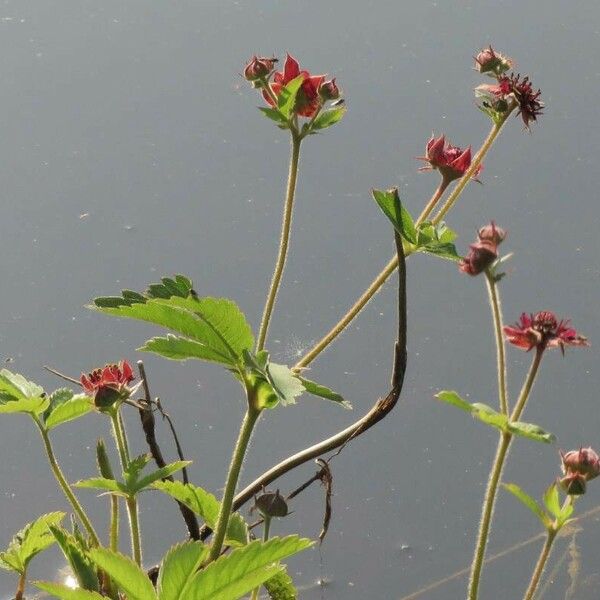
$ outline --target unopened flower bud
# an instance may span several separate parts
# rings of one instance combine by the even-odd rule
[[[103,439],[101,438],[97,440],[96,452],[98,469],[101,476],[106,479],[114,479],[114,476],[110,460],[107,453],[105,444]]]
[[[468,254],[459,263],[459,270],[472,276],[478,275],[492,265],[498,257],[498,246],[505,238],[507,234],[504,230],[496,226],[493,221],[481,228],[478,233],[478,241],[470,245]]]
[[[335,78],[331,79],[332,80],[323,81],[319,87],[318,91],[320,99],[324,102],[331,100],[337,100],[340,96],[340,91],[335,81]]]
[[[499,227],[498,228],[492,220],[489,224],[481,228],[478,233],[478,237],[481,242],[487,242],[491,243],[495,246],[499,245],[505,239],[507,234],[506,231]]]
[[[287,503],[284,498],[280,494],[278,489],[274,492],[265,492],[255,498],[255,503],[254,508],[258,510],[265,518],[284,517],[288,515],[289,511]]]
[[[247,64],[244,70],[244,76],[247,80],[252,82],[266,78],[273,70],[276,59],[273,58],[261,57],[254,55]]]
[[[481,50],[475,58],[475,69],[483,74],[488,74],[492,76],[497,76],[502,74],[512,68],[513,64],[512,60],[493,50],[493,49],[490,45],[488,48]]]
[[[578,473],[569,473],[558,481],[560,485],[567,495],[576,496],[585,494],[586,490],[586,480],[584,476]]]
[[[596,452],[590,447],[570,451],[566,453],[561,453],[563,473],[579,473],[588,481],[592,480],[600,475],[600,458]]]

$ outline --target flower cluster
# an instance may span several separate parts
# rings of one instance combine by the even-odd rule
[[[518,323],[512,326],[505,326],[504,331],[507,341],[521,349],[528,351],[534,348],[541,350],[548,348],[560,348],[564,355],[564,346],[588,346],[587,338],[577,332],[570,324],[569,320],[558,320],[555,314],[549,311],[541,311],[534,314],[522,314]]]
[[[419,171],[438,170],[446,182],[450,182],[463,176],[471,165],[471,146],[468,147],[464,150],[447,142],[444,135],[436,138],[433,134],[426,146],[425,156],[417,157],[417,160],[425,161],[429,164],[420,168]],[[483,168],[480,164],[472,176],[475,181]]]
[[[474,276],[479,274],[491,266],[498,257],[498,246],[506,237],[506,232],[501,228],[497,227],[493,221],[478,231],[478,239],[475,243],[470,245],[468,254],[459,263],[459,269],[463,272],[468,274]]]
[[[596,452],[590,447],[577,450],[572,450],[566,453],[560,452],[562,463],[561,467],[564,476],[558,481],[568,495],[581,495],[585,493],[586,489],[586,483],[600,475],[600,458]]]
[[[87,374],[82,374],[80,380],[82,386],[89,396],[93,396],[95,406],[100,410],[112,407],[116,403],[125,400],[131,395],[132,391],[127,385],[135,379],[132,368],[126,360],[122,360],[117,364],[110,364],[106,365],[102,368],[98,368]]]
[[[275,107],[283,88],[298,77],[302,77],[302,83],[297,95],[294,110],[294,114],[302,117],[313,118],[320,110],[325,102],[340,99],[340,92],[335,79],[326,80],[325,75],[313,75],[305,70],[301,70],[298,61],[288,53],[282,71],[274,71],[277,58],[270,58],[253,56],[244,69],[244,77],[256,87],[262,89],[263,97],[268,104]]]
[[[529,77],[523,77],[519,74],[505,74],[513,65],[511,60],[496,52],[490,47],[481,51],[475,59],[477,68],[481,72],[496,78],[497,84],[483,84],[475,88],[476,96],[482,99],[481,109],[496,121],[503,118],[507,111],[517,107],[526,129],[530,129],[530,123],[537,121],[537,117],[543,114],[544,103],[540,100],[541,90],[534,90]]]

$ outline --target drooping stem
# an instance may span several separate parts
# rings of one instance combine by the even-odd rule
[[[296,188],[301,141],[301,136],[293,129],[291,135],[291,152],[282,226],[278,254],[266,301],[260,326],[256,347],[257,351],[263,350],[271,318],[285,266],[289,244],[294,201]]]
[[[548,559],[552,549],[553,543],[558,532],[553,528],[548,529],[548,530],[546,539],[531,578],[528,588],[524,596],[524,600],[533,600]]]
[[[255,425],[260,415],[260,410],[249,406],[241,425],[238,437],[233,453],[225,485],[223,496],[217,521],[215,528],[213,541],[209,558],[210,561],[216,560],[220,554],[225,537],[229,520],[232,510],[232,506],[236,488],[248,445]]]
[[[500,410],[507,417],[509,413],[506,382],[507,374],[505,354],[505,346],[502,329],[503,325],[503,321],[501,303],[497,282],[489,271],[485,271],[489,300],[492,313],[496,346],[498,390]]]
[[[89,536],[93,546],[100,546],[100,540],[88,516],[77,498],[73,492],[62,471],[58,463],[55,455],[46,429],[36,416],[33,418],[40,432],[51,469],[59,486],[65,495],[71,506],[83,525]]]
[[[433,220],[435,224],[439,223],[452,208],[471,179],[476,173],[486,155],[492,146],[510,115],[513,111],[516,105],[513,104],[505,113],[502,119],[494,124],[487,137],[475,156],[473,158],[471,164],[468,169],[452,191],[438,213]]]
[[[468,596],[468,600],[476,600],[478,597],[478,592],[486,547],[493,514],[498,487],[511,439],[511,435],[507,433],[503,433],[499,440],[492,468],[489,477],[486,489],[475,551],[470,573]]]
[[[397,267],[397,258],[393,257],[363,293],[343,316],[325,336],[320,340],[296,363],[295,368],[300,369],[309,365],[341,334],[381,288]],[[455,203],[496,139],[502,127],[512,110],[510,108],[501,124],[495,125],[474,158],[470,167],[465,174],[458,182],[438,214],[432,220],[434,224],[438,224]],[[437,204],[439,198],[436,198],[439,188],[438,188],[417,221],[417,225],[423,222]],[[412,252],[410,248],[405,248],[405,255],[409,256]]]
[[[133,557],[136,563],[141,566],[142,562],[141,535],[139,526],[138,505],[136,497],[133,496],[126,499],[130,531],[131,545]],[[127,439],[120,410],[117,408],[110,412],[111,421],[122,468],[124,472],[128,469],[130,461]]]
[[[498,486],[513,435],[506,431],[501,433],[491,471],[489,477],[483,504],[477,540],[470,575],[467,600],[477,600],[481,576],[493,513],[497,496]],[[514,409],[510,417],[510,422],[519,420],[528,399],[537,375],[544,348],[538,347]]]

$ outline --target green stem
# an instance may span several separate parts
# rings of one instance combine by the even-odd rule
[[[498,388],[500,411],[507,417],[509,413],[506,382],[507,374],[505,354],[505,346],[502,329],[503,323],[501,303],[498,287],[493,275],[488,271],[485,272],[489,299],[493,319],[496,347]]]
[[[438,187],[417,219],[415,223],[415,227],[417,227],[427,219],[431,213],[435,208],[440,199],[443,195],[450,183],[450,180],[442,177],[441,181]]]
[[[214,535],[209,559],[210,563],[218,558],[221,552],[232,510],[232,505],[234,496],[245,455],[254,427],[260,415],[260,410],[249,406],[241,425],[238,437],[233,453],[225,485],[223,496],[217,521],[214,531]]]
[[[117,552],[119,548],[119,499],[115,496],[111,496],[110,503],[111,501],[110,524],[110,531],[109,540],[110,548],[113,552]]]
[[[137,498],[133,496],[126,499],[130,531],[131,545],[133,557],[136,563],[141,566],[142,561],[141,538],[139,524],[138,507]],[[130,460],[128,445],[123,422],[119,409],[114,409],[110,414],[114,434],[123,472],[127,470],[129,466]]]
[[[524,596],[524,600],[533,600],[535,594],[552,548],[553,543],[558,532],[553,528],[548,530],[546,539],[536,565],[526,592]]]
[[[268,516],[264,516],[263,531],[263,542],[267,542],[269,538],[270,529],[272,518]],[[250,600],[259,600],[260,586],[259,586],[253,590]]]
[[[316,359],[347,327],[381,288],[398,266],[398,261],[395,255],[377,276],[365,291],[329,332],[310,349],[296,364],[294,368],[299,369],[306,367]],[[456,202],[477,168],[493,144],[512,109],[511,109],[500,125],[494,125],[489,135],[473,160],[471,166],[457,184],[446,202],[436,217],[431,221],[436,225]],[[440,188],[438,188],[428,203],[422,214],[416,222],[417,226],[427,219],[435,207],[445,188],[439,193]],[[405,256],[408,257],[414,251],[410,248],[405,248]]]
[[[512,439],[512,434],[506,431],[501,433],[491,471],[489,477],[483,504],[477,540],[469,578],[468,600],[477,600],[481,576],[493,513],[497,496],[498,486]],[[514,410],[510,418],[511,422],[519,420],[528,399],[538,372],[544,348],[536,348],[536,352],[522,388]]]
[[[100,546],[100,540],[91,522],[77,498],[73,492],[62,471],[58,463],[55,455],[46,429],[37,417],[33,417],[34,421],[38,427],[43,441],[48,460],[56,480],[67,499],[86,530],[93,546]]]
[[[278,254],[263,313],[256,347],[257,351],[261,351],[264,347],[273,310],[276,300],[286,261],[289,243],[294,201],[296,188],[301,141],[301,137],[296,131],[291,130],[291,153],[282,227]]]
[[[499,483],[512,436],[508,433],[503,433],[499,440],[493,465],[489,477],[485,495],[475,551],[470,573],[468,596],[468,600],[476,600],[478,597],[478,591],[490,527]]]
[[[454,205],[460,196],[465,187],[476,173],[484,158],[492,146],[510,115],[513,111],[516,105],[512,105],[506,112],[503,118],[499,122],[494,124],[483,144],[473,159],[470,166],[453,190],[438,213],[433,220],[434,225],[439,223]]]

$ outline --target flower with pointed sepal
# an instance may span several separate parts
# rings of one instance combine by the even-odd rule
[[[110,408],[117,403],[129,398],[134,391],[128,385],[136,378],[130,365],[125,359],[116,364],[107,364],[102,368],[98,368],[87,374],[82,374],[80,380],[82,386],[86,393],[93,397],[95,406],[100,410]]]
[[[447,142],[443,134],[437,138],[433,135],[427,143],[425,156],[417,157],[417,160],[421,160],[429,164],[418,169],[421,171],[438,170],[442,176],[448,183],[462,177],[470,167],[472,158],[470,145],[464,150]],[[483,167],[479,165],[472,177],[475,181]]]

